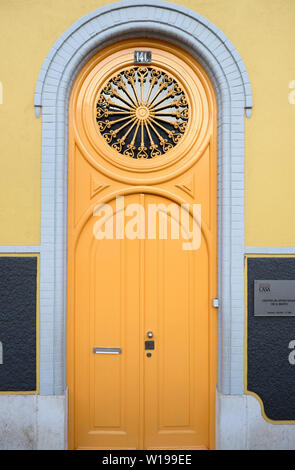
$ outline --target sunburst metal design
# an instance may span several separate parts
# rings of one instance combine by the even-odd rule
[[[184,92],[175,79],[160,69],[153,67],[133,67],[124,70],[110,79],[102,89],[97,104],[97,114],[96,118],[99,130],[107,143],[121,154],[136,159],[149,159],[165,154],[177,144],[185,132],[189,116],[189,106]]]

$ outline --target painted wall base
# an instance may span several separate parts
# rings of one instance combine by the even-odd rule
[[[0,395],[0,450],[62,450],[67,448],[67,394],[59,396],[23,395]]]
[[[216,392],[216,449],[223,450],[295,450],[295,424],[273,424],[265,420],[262,416],[260,403],[253,395],[226,395]]]

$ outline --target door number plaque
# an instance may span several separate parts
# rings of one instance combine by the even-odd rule
[[[152,52],[150,51],[135,50],[134,53],[134,63],[143,64],[150,64],[152,60]]]

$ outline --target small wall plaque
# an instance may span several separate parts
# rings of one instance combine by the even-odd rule
[[[151,63],[152,59],[152,52],[150,51],[135,50],[134,53],[134,63],[143,64],[147,64]]]
[[[295,280],[254,280],[254,316],[295,316]]]

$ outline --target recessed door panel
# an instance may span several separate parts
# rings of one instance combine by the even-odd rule
[[[136,448],[138,445],[137,438],[139,399],[138,393],[139,381],[138,365],[139,361],[139,319],[138,315],[139,293],[138,285],[139,279],[138,242],[115,240],[98,241],[93,236],[93,224],[90,220],[83,229],[77,243],[75,261],[77,268],[75,272],[75,282],[76,300],[75,304],[76,348],[75,374],[77,399],[76,417],[78,425],[76,448],[110,447],[119,448]],[[108,352],[109,348],[122,349],[119,354]],[[106,352],[95,353],[93,348],[106,348]]]
[[[145,240],[145,281],[146,287],[145,310],[146,331],[154,330],[155,350],[150,358],[145,361],[145,405],[146,427],[145,442],[146,448],[189,447],[209,447],[209,398],[210,392],[208,372],[209,368],[209,351],[208,338],[203,336],[201,332],[208,331],[209,316],[204,314],[208,309],[208,256],[206,243],[203,238],[200,249],[196,251],[183,251],[182,240]],[[146,196],[146,203],[163,203],[168,207],[170,202],[158,197]]]

